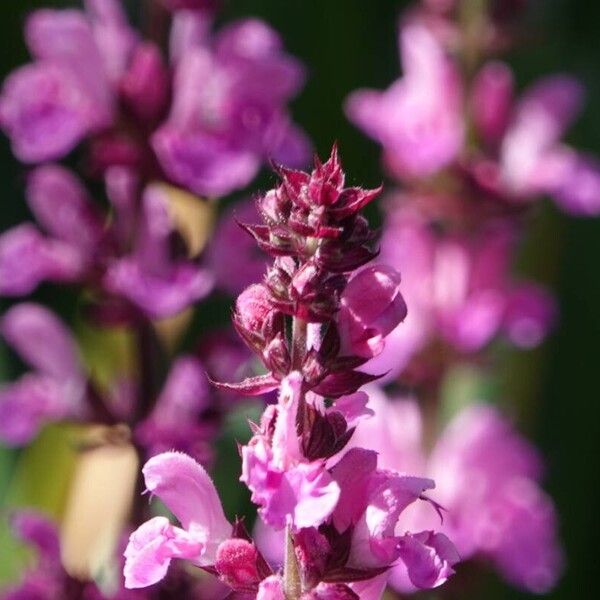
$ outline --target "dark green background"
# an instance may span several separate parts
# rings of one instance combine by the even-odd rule
[[[560,214],[546,201],[524,252],[522,267],[540,279],[552,282],[559,296],[562,316],[560,326],[542,352],[514,357],[503,363],[506,376],[501,390],[522,402],[517,409],[526,430],[539,445],[549,461],[547,488],[558,503],[569,567],[559,587],[548,597],[554,600],[595,597],[598,568],[598,501],[600,418],[598,379],[600,368],[597,346],[600,335],[600,219],[571,219]],[[231,0],[222,18],[254,15],[263,17],[282,33],[288,49],[303,60],[309,69],[307,88],[294,105],[295,118],[307,129],[321,154],[326,154],[333,140],[338,139],[351,181],[371,185],[380,183],[378,149],[347,122],[341,110],[342,99],[352,90],[362,86],[385,87],[399,74],[395,35],[397,14],[406,3],[390,0]],[[564,70],[580,76],[590,94],[584,114],[568,137],[573,144],[600,154],[600,45],[599,39],[600,3],[581,0],[545,0],[533,5],[525,30],[529,36],[519,51],[509,57],[521,86],[544,74]],[[5,0],[0,3],[0,38],[2,46],[0,76],[27,59],[20,31],[26,11],[38,6],[76,4],[54,0]],[[13,160],[4,137],[0,141],[0,231],[26,217],[22,194],[22,168]],[[486,598],[522,598],[527,597],[492,581]],[[42,291],[41,297],[68,313],[72,303],[51,289]],[[4,350],[0,345],[0,380],[8,377],[15,366],[3,360]],[[0,503],[3,495],[1,469],[10,469],[10,461],[0,461]],[[128,2],[134,13],[139,2]]]

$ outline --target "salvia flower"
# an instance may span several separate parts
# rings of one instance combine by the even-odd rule
[[[149,416],[135,427],[134,437],[147,451],[148,457],[175,448],[180,451],[184,451],[203,464],[207,464],[212,454],[210,443],[216,433],[216,423],[212,418],[203,419],[202,414],[213,409],[213,401],[203,366],[195,357],[183,355],[177,358],[173,363],[169,374]]]
[[[285,163],[300,165],[306,160],[310,144],[305,134],[293,123],[285,104],[298,93],[303,81],[303,67],[285,52],[278,35],[260,19],[250,19],[233,23],[214,36],[210,35],[210,11],[178,9],[214,9],[216,2],[167,2],[173,12],[170,56],[163,56],[156,42],[141,39],[129,24],[118,0],[85,0],[85,10],[38,10],[27,19],[25,35],[33,62],[14,71],[7,77],[0,95],[0,125],[11,140],[13,151],[21,162],[37,164],[61,159],[75,149],[82,148],[91,171],[100,175],[113,166],[132,167],[146,179],[167,179],[202,195],[221,196],[248,184],[268,158],[275,157]]]
[[[415,585],[426,588],[440,586],[452,573],[458,557],[449,539],[433,530],[396,533],[400,517],[411,504],[430,500],[424,493],[434,487],[434,481],[379,469],[375,452],[358,449],[345,453],[345,448],[362,421],[370,416],[366,395],[356,390],[374,378],[355,369],[383,348],[383,338],[407,315],[399,289],[400,277],[391,267],[361,268],[377,253],[369,246],[374,236],[359,211],[380,192],[344,187],[344,175],[335,148],[326,164],[317,160],[312,174],[279,168],[282,184],[256,201],[264,225],[242,225],[275,260],[262,283],[252,284],[238,296],[233,319],[236,329],[251,350],[260,358],[268,372],[236,383],[216,383],[220,388],[254,396],[278,388],[278,402],[267,406],[248,443],[240,447],[242,470],[240,480],[246,484],[263,520],[275,530],[285,529],[286,545],[290,545],[283,574],[273,572],[251,540],[225,519],[215,488],[203,469],[188,456],[168,453],[152,458],[144,468],[147,489],[160,497],[182,523],[180,529],[161,516],[148,521],[132,534],[126,553],[125,575],[128,587],[144,587],[163,579],[172,558],[184,558],[212,573],[231,588],[264,599],[300,598],[304,600],[380,598],[385,584],[384,574],[399,560],[405,564]]]
[[[517,586],[535,593],[545,593],[555,585],[562,571],[563,557],[558,539],[555,508],[549,497],[541,490],[542,460],[536,449],[516,432],[497,410],[490,406],[474,405],[463,410],[447,425],[430,452],[425,451],[423,437],[423,417],[414,400],[389,399],[380,391],[369,389],[369,405],[376,414],[357,431],[352,444],[377,450],[382,467],[403,470],[419,469],[437,480],[436,498],[446,509],[441,530],[453,540],[463,560],[480,557],[489,559],[506,580]],[[403,567],[396,567],[390,580],[392,585],[403,591],[413,589]],[[426,511],[413,513],[406,527],[427,527],[435,522]]]
[[[600,163],[597,158],[575,150],[562,142],[561,138],[581,111],[584,93],[581,84],[573,77],[566,75],[547,76],[530,86],[518,99],[514,98],[512,72],[504,63],[494,61],[483,65],[475,80],[472,100],[474,119],[480,130],[484,148],[488,154],[475,161],[473,169],[476,178],[484,188],[506,197],[510,202],[529,202],[542,195],[550,195],[564,211],[577,215],[596,215],[600,210]],[[488,98],[495,96],[494,110],[489,106]]]
[[[296,60],[284,53],[281,41],[275,31],[259,20],[249,19],[229,25],[212,38],[203,34],[194,38],[186,37],[185,50],[177,60],[173,84],[173,101],[167,121],[153,134],[152,143],[162,167],[172,180],[202,195],[220,196],[249,184],[265,158],[273,157],[290,164],[302,164],[306,158],[309,145],[305,135],[292,123],[284,104],[297,93],[303,81],[303,70]],[[182,31],[188,32],[193,23],[179,23],[173,44],[180,47]],[[190,13],[179,18],[189,20],[204,19],[201,15]]]
[[[179,520],[181,527],[174,526],[164,517],[156,517],[145,523],[132,534],[125,552],[125,583],[128,588],[146,587],[164,578],[173,558],[186,559],[201,567],[209,568],[220,575],[224,582],[236,589],[243,591],[257,589],[259,581],[272,573],[251,542],[239,536],[234,536],[235,529],[226,519],[214,485],[205,470],[191,458],[181,453],[168,452],[156,456],[147,462],[143,470],[147,490],[160,498]]]
[[[462,112],[463,88],[458,70],[442,45],[423,23],[411,22],[402,26],[399,37],[399,44],[404,76],[384,92],[361,90],[353,93],[347,100],[346,111],[352,121],[383,146],[386,165],[396,175],[409,178],[430,176],[452,163],[460,152],[464,139],[464,124]]]
[[[364,268],[351,279],[341,296],[341,306],[338,320],[342,349],[348,353],[368,357],[379,354],[383,349],[385,337],[406,317],[407,309],[399,290],[400,278],[399,273],[392,268],[386,266],[378,267]]]
[[[79,358],[76,345],[69,330],[51,311],[40,305],[32,303],[24,303],[14,306],[0,318],[0,333],[9,345],[33,370],[23,375],[16,381],[0,388],[0,436],[4,442],[13,445],[23,445],[32,439],[45,424],[55,421],[81,418],[85,412],[86,376]]]
[[[242,480],[252,492],[252,500],[260,507],[259,511],[263,519],[273,527],[280,529],[289,524],[296,528],[318,526],[330,516],[339,499],[340,490],[327,471],[323,459],[310,460],[303,454],[296,424],[302,391],[302,375],[294,371],[281,382],[279,403],[265,411],[260,429],[253,437],[249,444],[242,448]]]
[[[136,40],[135,34],[126,24],[118,2],[110,0],[96,0],[87,2],[87,11],[46,9],[34,12],[27,20],[25,31],[26,42],[35,62],[14,71],[5,82],[0,102],[0,123],[11,138],[14,154],[23,162],[36,163],[61,158],[76,146],[81,140],[110,126],[116,116],[116,92],[114,84]],[[115,57],[114,52],[116,48],[122,55]]]
[[[392,265],[403,265],[403,293],[410,308],[405,322],[391,333],[382,354],[366,367],[370,372],[384,372],[390,370],[395,374],[401,373],[411,360],[431,344],[441,340],[463,355],[471,355],[482,350],[492,341],[500,337],[521,348],[532,348],[542,342],[554,324],[557,312],[554,300],[544,287],[526,280],[520,281],[510,273],[519,230],[508,220],[491,221],[479,231],[439,231],[434,219],[413,205],[400,206],[391,202],[381,242],[381,260]]]
[[[145,592],[138,590],[129,590],[124,588],[120,576],[116,590],[104,591],[93,582],[81,582],[71,577],[61,566],[59,534],[58,527],[45,515],[32,510],[20,510],[11,516],[10,523],[13,535],[36,551],[37,559],[35,567],[26,569],[20,582],[1,591],[0,596],[3,600],[52,600],[56,598],[74,599],[83,596],[92,600],[145,600],[149,597]]]
[[[284,321],[287,316],[309,323],[308,332],[314,338],[309,347],[301,350],[301,364],[293,365],[302,371],[305,388],[323,396],[338,397],[352,393],[373,377],[356,370],[375,350],[363,357],[368,339],[374,345],[404,317],[403,300],[398,290],[399,276],[390,269],[375,269],[358,275],[357,282],[352,285],[344,302],[342,296],[352,273],[377,255],[371,246],[374,235],[360,211],[378,195],[379,191],[344,187],[344,175],[335,147],[326,163],[317,162],[311,174],[279,167],[282,184],[257,200],[257,206],[264,224],[242,224],[261,248],[275,258],[262,284],[256,284],[241,294],[236,306],[234,324],[247,345],[260,356],[269,374],[227,387],[249,394],[259,394],[277,387],[280,380],[292,370],[292,350],[284,336]],[[348,311],[364,278],[375,281],[374,302],[368,311],[357,305]],[[342,331],[356,338],[344,347],[340,337]]]
[[[90,286],[104,293],[105,299],[118,296],[123,304],[133,306],[150,317],[168,316],[181,311],[210,292],[213,284],[213,276],[195,260],[172,249],[172,239],[177,235],[174,218],[170,211],[170,188],[162,184],[149,184],[142,193],[142,205],[136,232],[131,230],[137,193],[130,174],[111,172],[107,178],[107,189],[116,211],[111,222],[94,202],[79,179],[70,171],[59,165],[43,165],[30,174],[26,195],[29,206],[45,234],[31,224],[19,225],[0,235],[0,294],[14,296],[29,293],[44,281],[77,283]]]

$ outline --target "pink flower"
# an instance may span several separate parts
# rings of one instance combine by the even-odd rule
[[[386,165],[399,177],[428,177],[454,161],[462,147],[464,134],[462,107],[462,89],[458,70],[434,36],[423,24],[413,22],[402,25],[399,43],[404,76],[384,92],[365,90],[354,92],[346,102],[346,111],[350,119],[383,146]]]
[[[209,293],[213,284],[213,279],[209,272],[185,257],[172,258],[170,239],[175,227],[169,212],[168,191],[159,184],[150,184],[143,192],[143,209],[133,251],[130,255],[118,259],[110,264],[103,278],[103,285],[109,292],[120,295],[139,307],[146,313],[154,317],[162,317],[177,313]]]
[[[216,432],[216,425],[202,420],[202,413],[211,406],[211,397],[207,379],[202,363],[192,356],[180,356],[173,363],[166,381],[149,416],[136,426],[134,433],[135,437],[145,448],[149,456],[173,449],[184,452],[205,465],[212,457],[211,441]]]
[[[57,159],[68,153],[85,137],[109,126],[114,118],[116,100],[112,85],[134,44],[135,36],[126,23],[118,3],[108,0],[102,3],[89,0],[87,12],[76,10],[40,10],[33,13],[26,22],[26,41],[35,62],[17,69],[6,79],[0,99],[0,124],[10,137],[15,155],[24,162],[34,163]]]
[[[542,471],[541,459],[535,448],[515,432],[494,408],[478,405],[472,406],[459,413],[442,433],[429,456],[425,452],[422,437],[421,415],[415,402],[404,400],[388,400],[382,392],[372,389],[368,392],[375,417],[364,423],[354,436],[352,444],[377,450],[383,468],[405,470],[420,464],[437,483],[436,499],[445,509],[441,531],[451,538],[463,560],[475,557],[485,557],[491,560],[503,576],[512,584],[536,593],[546,592],[553,587],[561,574],[563,561],[561,549],[556,537],[556,514],[552,502],[539,487]],[[411,513],[403,526],[410,529],[430,527],[438,521],[428,511],[421,510]],[[410,583],[403,565],[394,569],[391,580],[393,586],[405,592],[417,585],[414,580]],[[425,544],[438,545],[439,541],[431,537]],[[410,555],[413,551],[409,545],[405,549]]]
[[[47,422],[82,416],[85,391],[85,378],[75,343],[70,332],[62,322],[46,308],[33,303],[22,303],[11,308],[0,318],[0,333],[6,341],[33,370],[12,383],[0,388],[0,436],[4,442],[13,445],[22,445],[30,441]]]
[[[390,370],[392,376],[402,371],[413,356],[438,338],[464,353],[478,352],[498,336],[504,336],[520,348],[532,348],[543,340],[554,323],[557,309],[553,298],[541,285],[515,279],[511,273],[511,261],[517,241],[516,232],[508,222],[492,222],[479,233],[437,233],[427,218],[409,207],[396,209],[392,207],[388,213],[381,244],[381,260],[403,269],[402,292],[408,306],[407,319],[387,337],[383,352],[364,367],[368,372],[381,373]]]
[[[361,569],[375,569],[388,566],[401,559],[414,585],[418,587],[431,588],[442,584],[454,572],[452,566],[460,560],[455,549],[445,535],[428,530],[417,534],[407,533],[397,534],[398,523],[403,512],[417,500],[428,500],[424,493],[436,486],[432,480],[416,477],[401,475],[396,472],[377,470],[377,453],[356,447],[349,451],[332,470],[332,476],[341,488],[340,501],[333,514],[333,524],[340,534],[352,526],[352,541],[347,567]]]
[[[37,556],[34,564],[26,568],[19,583],[8,588],[3,588],[0,594],[3,600],[52,600],[69,597],[73,592],[73,579],[63,568],[60,558],[59,532],[57,526],[44,515],[30,510],[16,512],[12,517],[10,524],[14,536],[36,551]],[[117,585],[108,592],[99,588],[94,581],[81,583],[81,593],[86,600],[147,600],[151,597],[139,590],[125,590],[121,576],[113,583]]]
[[[581,110],[584,93],[579,81],[567,75],[547,76],[531,86],[517,101],[513,100],[512,74],[504,63],[494,62],[484,65],[475,80],[472,99],[474,117],[491,157],[475,162],[474,174],[483,187],[503,195],[513,202],[526,202],[544,194],[552,196],[558,205],[567,212],[577,215],[595,215],[600,211],[600,164],[596,158],[577,151],[562,143],[560,139]],[[494,98],[494,105],[490,103],[489,98]]]
[[[318,526],[330,516],[339,498],[339,488],[328,473],[322,460],[308,461],[301,452],[296,422],[303,378],[298,372],[293,372],[282,381],[278,405],[268,407],[261,421],[261,427],[246,446],[242,447],[242,475],[240,479],[248,486],[252,493],[252,501],[259,505],[259,513],[268,524],[277,529],[290,525],[296,528]]]
[[[342,350],[346,355],[355,354],[362,357],[369,358],[378,354],[383,350],[385,337],[406,317],[407,309],[399,289],[401,275],[391,267],[381,265],[368,267],[357,273],[350,281],[341,295],[341,306],[337,321],[342,345]]]
[[[29,223],[16,226],[0,235],[0,295],[21,295],[30,293],[44,280],[68,282],[80,279],[89,268],[92,255],[99,258],[103,251],[104,226],[103,217],[92,201],[80,180],[65,168],[55,165],[46,165],[34,169],[27,180],[26,197],[30,209],[46,235]]]
[[[136,48],[127,71],[120,82],[120,88],[122,96],[128,106],[137,116],[141,120],[145,122],[152,121],[161,117],[163,112],[166,108],[170,86],[169,73],[160,52],[159,48],[154,44],[147,42],[139,44]]]
[[[273,575],[263,580],[260,584],[258,592],[256,596],[256,600],[285,600],[285,596],[281,577]]]
[[[216,562],[219,545],[231,537],[232,527],[225,517],[214,485],[205,470],[191,458],[183,454],[168,452],[154,457],[147,462],[143,469],[147,490],[161,499],[179,520],[182,527],[173,526],[165,517],[156,517],[145,523],[131,535],[125,554],[125,584],[127,588],[145,587],[159,581],[165,577],[172,558],[185,558],[199,566],[212,565]]]
[[[303,70],[297,61],[284,53],[281,41],[275,32],[261,21],[249,19],[229,25],[211,40],[208,35],[185,36],[185,50],[177,61],[174,79],[174,97],[169,117],[154,135],[152,143],[161,164],[171,179],[201,195],[222,196],[247,185],[256,174],[265,158],[273,158],[285,163],[300,165],[306,160],[309,144],[304,133],[293,125],[284,104],[298,92],[303,78]],[[190,31],[178,20],[178,43],[182,30]],[[187,22],[203,18],[198,15],[184,15]]]
[[[264,254],[256,248],[256,244],[250,236],[240,236],[241,229],[238,222],[253,223],[258,219],[255,203],[249,200],[245,200],[234,204],[226,209],[222,216],[216,229],[208,251],[208,261],[215,275],[216,283],[219,288],[233,295],[239,294],[247,287],[261,279],[265,273],[268,262]]]

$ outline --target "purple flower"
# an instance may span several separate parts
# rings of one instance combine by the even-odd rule
[[[511,261],[516,245],[516,232],[508,222],[492,222],[479,233],[438,233],[426,217],[410,207],[396,209],[392,207],[388,214],[381,245],[381,258],[384,263],[400,267],[403,273],[403,292],[408,308],[408,315],[403,324],[388,336],[384,351],[365,368],[370,372],[379,373],[391,370],[396,374],[405,368],[410,359],[436,339],[441,339],[463,353],[478,352],[499,335],[505,335],[513,344],[523,348],[533,347],[542,341],[555,321],[556,311],[554,300],[543,287],[531,282],[516,281],[511,274]]]
[[[583,102],[583,89],[576,79],[567,75],[557,75],[545,77],[530,87],[517,101],[513,101],[512,76],[508,67],[502,63],[492,62],[483,66],[474,83],[472,102],[475,120],[490,156],[475,162],[473,168],[476,179],[487,189],[505,196],[513,202],[526,202],[544,194],[550,195],[564,211],[577,215],[595,215],[600,211],[600,164],[598,159],[577,151],[562,143],[560,139],[580,112]]]
[[[155,517],[142,525],[131,535],[125,553],[125,584],[128,589],[146,587],[164,579],[173,558],[183,558],[218,575],[221,581],[234,590],[245,593],[256,592],[259,588],[260,581],[271,575],[271,571],[250,540],[238,534],[244,530],[237,525],[233,526],[226,519],[214,485],[205,470],[189,456],[174,452],[168,452],[154,457],[147,462],[143,470],[147,491],[159,497],[179,520],[181,527],[172,525],[165,517]]]
[[[45,165],[34,170],[28,181],[27,198],[30,208],[46,235],[30,224],[19,225],[0,235],[0,295],[22,295],[31,292],[43,281],[84,283],[126,300],[151,317],[167,316],[178,312],[209,293],[213,284],[212,275],[187,256],[173,253],[172,244],[175,226],[169,204],[169,188],[160,184],[151,184],[142,192],[142,213],[137,224],[135,204],[138,193],[135,180],[125,168],[111,168],[107,173],[107,192],[116,210],[113,221],[107,225],[105,216],[94,203],[78,178],[65,168],[55,165]],[[133,251],[126,255],[133,235]]]
[[[75,590],[89,600],[144,600],[149,597],[144,593],[139,591],[124,590],[120,581],[117,589],[105,594],[92,582],[83,584],[71,578],[61,566],[59,543],[59,533],[56,525],[45,516],[32,510],[21,510],[11,517],[11,528],[15,536],[36,550],[37,560],[34,567],[26,569],[20,582],[14,586],[0,592],[1,600],[54,600],[58,598],[70,598]]]
[[[306,137],[291,121],[284,104],[298,92],[303,78],[303,70],[295,60],[283,52],[281,41],[275,32],[260,20],[246,20],[228,26],[212,39],[202,36],[189,43],[176,64],[173,102],[168,120],[153,136],[153,146],[166,173],[174,181],[201,195],[222,196],[249,183],[265,159],[272,158],[284,163],[300,164],[306,160],[309,147]],[[187,20],[202,18],[191,14],[186,16]],[[180,33],[183,29],[180,23],[176,31]]]
[[[253,224],[257,219],[255,204],[248,199],[228,207],[222,216],[209,246],[207,260],[215,276],[217,287],[233,295],[241,293],[244,289],[260,279],[265,273],[268,262],[264,254],[256,248],[256,244],[250,236],[240,236],[240,222]]]
[[[355,92],[347,99],[346,112],[352,121],[383,146],[385,162],[392,172],[399,177],[428,177],[454,161],[462,147],[464,135],[462,104],[463,91],[458,70],[435,37],[424,25],[418,22],[410,22],[402,26],[399,39],[403,76],[384,92],[365,90]]]
[[[406,305],[399,291],[400,274],[392,268],[382,265],[367,267],[360,271],[351,279],[341,295],[340,311],[337,319],[343,353],[369,358],[378,354],[383,350],[385,337],[403,321],[407,313]]]
[[[28,18],[25,34],[28,47],[35,61],[14,71],[5,82],[0,99],[0,124],[10,137],[15,155],[24,162],[34,163],[57,159],[71,151],[82,139],[111,125],[114,119],[115,101],[113,82],[124,66],[136,38],[125,22],[118,3],[111,0],[89,0],[87,13],[77,10],[38,10]]]
[[[140,120],[147,122],[160,118],[167,105],[170,83],[168,71],[158,47],[149,42],[139,44],[136,48],[127,71],[120,82],[120,88],[123,99]]]
[[[0,389],[0,436],[4,442],[13,445],[25,444],[32,439],[43,425],[52,421],[81,416],[85,391],[85,378],[71,334],[61,321],[48,310],[40,305],[29,303],[15,305],[0,318],[0,333],[6,341],[32,370],[16,381]]]
[[[296,528],[318,526],[330,516],[339,498],[339,489],[326,470],[323,460],[309,461],[303,455],[297,430],[296,422],[303,379],[299,373],[294,372],[282,381],[278,406],[268,407],[261,421],[261,428],[242,450],[242,475],[240,479],[248,486],[252,493],[252,501],[259,505],[259,512],[263,519],[274,528],[280,529],[289,524]]]
[[[0,293],[6,295],[23,295],[31,292],[43,281],[68,282],[81,280],[89,270],[93,259],[99,259],[103,252],[104,225],[101,213],[96,208],[79,179],[66,169],[54,164],[36,168],[29,176],[26,195],[30,209],[47,235],[42,234],[36,227],[30,224],[19,225],[0,235]]]
[[[258,592],[256,596],[256,600],[285,600],[285,594],[281,577],[273,575],[267,578],[261,582]]]
[[[172,257],[170,240],[174,230],[174,224],[169,212],[168,189],[160,184],[151,184],[144,190],[142,214],[132,253],[113,262],[108,268],[102,283],[109,292],[122,296],[141,308],[144,312],[153,317],[159,317],[171,315],[180,311],[209,293],[213,284],[212,276],[186,257]]]
[[[431,588],[439,586],[454,572],[452,568],[460,559],[452,544],[445,535],[431,531],[398,535],[396,529],[402,514],[410,505],[419,500],[428,500],[424,493],[436,486],[432,480],[402,475],[394,472],[377,470],[377,456],[375,452],[353,447],[332,470],[332,476],[341,488],[340,500],[333,515],[334,526],[341,533],[352,525],[352,538],[348,566],[361,569],[388,566],[400,559],[407,570],[410,580],[416,587]]]
[[[511,428],[508,422],[491,406],[475,405],[465,409],[455,417],[442,433],[429,455],[425,454],[420,411],[413,401],[387,399],[381,391],[369,390],[370,405],[376,416],[365,422],[355,435],[352,444],[377,450],[382,468],[404,470],[422,464],[426,473],[436,480],[436,499],[445,509],[442,529],[455,544],[462,559],[485,557],[491,560],[503,576],[512,584],[536,593],[546,592],[554,586],[562,571],[563,559],[556,532],[557,527],[555,510],[552,501],[539,487],[542,471],[542,461],[536,449]],[[431,527],[437,520],[422,510],[413,514],[404,526],[410,529]],[[408,591],[412,587],[403,568],[396,567],[390,582],[400,590]]]
[[[9,230],[0,235],[0,294],[7,296],[20,296],[30,293],[38,286],[41,281],[48,280],[60,282],[69,282],[78,280],[84,271],[81,254],[69,244],[58,240],[46,238],[35,226],[25,223]]]
[[[145,447],[149,456],[173,449],[185,452],[206,465],[212,454],[209,442],[214,434],[214,425],[201,422],[200,417],[203,411],[210,407],[210,392],[202,364],[196,359],[190,356],[182,356],[175,360],[168,377],[150,415],[135,428],[135,436]]]
[[[191,458],[183,454],[171,452],[155,456],[147,462],[143,469],[147,490],[160,498],[180,521],[182,528],[173,525],[164,517],[156,517],[145,523],[131,535],[126,551],[125,577],[126,587],[131,588],[146,587],[164,578],[172,558],[185,558],[199,565],[209,565],[215,563],[218,546],[231,537],[232,527],[225,517],[215,488],[206,471]]]

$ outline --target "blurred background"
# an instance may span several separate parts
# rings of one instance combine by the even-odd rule
[[[557,290],[561,314],[560,325],[541,349],[504,357],[497,396],[510,399],[509,404],[523,431],[539,446],[548,463],[546,487],[557,503],[568,563],[564,579],[548,597],[554,600],[590,597],[596,583],[599,522],[600,436],[600,399],[598,391],[600,320],[600,219],[578,219],[565,216],[547,202],[523,250],[519,269]],[[307,130],[321,156],[327,154],[333,140],[338,140],[351,182],[374,187],[381,181],[380,150],[347,121],[340,106],[349,92],[360,87],[386,88],[399,74],[396,40],[397,15],[407,3],[395,0],[229,0],[219,20],[255,15],[263,18],[281,33],[288,51],[301,59],[308,68],[307,86],[293,105],[295,120]],[[543,74],[566,71],[580,78],[589,92],[585,111],[567,138],[578,147],[600,155],[600,45],[598,41],[599,3],[582,0],[546,0],[531,3],[526,30],[530,36],[510,58],[520,88]],[[61,473],[46,473],[43,487],[35,482],[48,465],[42,460],[51,445],[23,455],[0,447],[0,506],[20,501],[42,505],[61,502]],[[1,77],[28,59],[22,38],[22,25],[27,12],[37,7],[75,5],[75,0],[6,0],[0,4]],[[0,177],[2,181],[0,231],[27,218],[23,195],[23,169],[12,156],[6,139],[0,135]],[[66,316],[73,308],[74,298],[52,286],[45,286],[35,295]],[[230,310],[230,300],[212,301],[197,324],[227,320]],[[491,574],[485,598],[525,599],[528,595],[509,589]],[[0,344],[0,382],[12,379],[20,367]],[[0,578],[10,576],[9,545],[3,536],[0,540]],[[252,189],[266,189],[272,177],[264,173]],[[135,15],[139,2],[129,1],[130,14]]]

